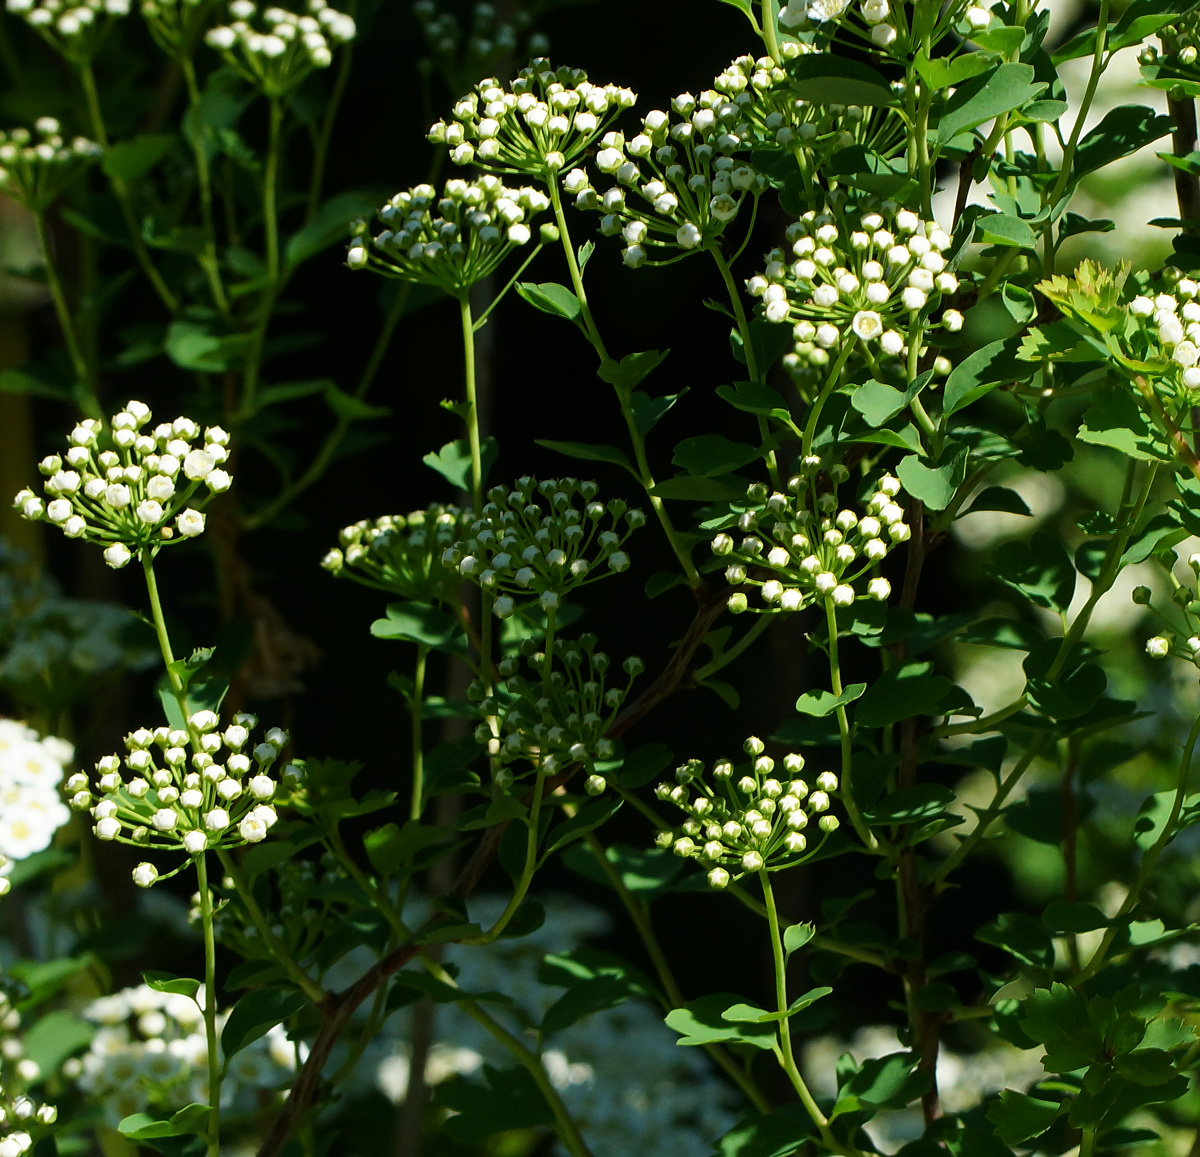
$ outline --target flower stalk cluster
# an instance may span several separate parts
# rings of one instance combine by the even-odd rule
[[[279,777],[270,774],[288,740],[287,732],[272,727],[257,744],[251,744],[251,732],[258,725],[254,715],[238,714],[222,731],[217,713],[204,709],[189,716],[187,730],[165,727],[138,729],[125,737],[125,756],[107,755],[96,763],[94,787],[85,773],[77,773],[66,781],[72,808],[92,814],[96,838],[152,850],[182,851],[192,858],[210,849],[225,849],[262,841],[277,818],[273,803],[280,788]],[[148,888],[160,878],[157,867],[143,862],[133,872],[137,885]]]
[[[208,0],[142,0],[140,10],[154,39],[169,56],[181,57],[190,51],[193,43],[208,14]]]
[[[602,193],[595,190],[583,168],[571,170],[563,181],[566,192],[574,194],[578,208],[602,211],[601,233],[608,236],[620,235],[625,243],[624,262],[633,268],[645,263],[650,253],[666,250],[668,254],[702,250],[713,245],[738,214],[748,195],[752,200],[766,190],[766,179],[745,159],[735,161],[734,153],[746,152],[751,130],[738,105],[714,90],[706,90],[697,98],[688,92],[673,99],[671,113],[654,109],[643,118],[641,132],[630,138],[617,131],[605,133],[593,162],[600,172],[617,180],[614,186]]]
[[[632,107],[637,98],[631,90],[614,85],[593,85],[581,69],[553,68],[549,61],[541,57],[522,70],[507,89],[494,77],[479,82],[471,93],[456,101],[450,120],[436,122],[427,136],[434,143],[448,145],[453,162],[462,165],[472,164],[495,173],[533,175],[549,182],[557,173],[577,163],[623,109]]]
[[[838,26],[850,31],[871,46],[902,57],[910,55],[914,49],[915,4],[905,0],[791,0],[779,10],[780,27],[791,32],[829,31]],[[952,30],[964,37],[989,27],[993,18],[988,8],[971,0],[952,0],[935,10],[933,26],[929,31],[929,39],[935,44]]]
[[[743,874],[779,870],[795,866],[814,856],[827,836],[839,827],[838,817],[830,813],[831,793],[838,791],[838,777],[828,770],[817,776],[813,790],[800,775],[806,765],[802,754],[789,754],[782,759],[783,777],[776,775],[776,760],[764,754],[763,742],[751,736],[743,746],[752,763],[739,769],[729,759],[718,760],[708,774],[702,761],[693,759],[678,768],[674,784],[660,783],[656,788],[657,798],[675,803],[687,817],[679,829],[660,832],[655,843],[682,857],[699,861],[707,870],[709,884],[721,889]],[[807,829],[813,820],[822,837],[810,849]]]
[[[532,241],[531,219],[551,206],[548,197],[534,187],[507,188],[497,176],[485,174],[472,181],[453,179],[446,182],[440,198],[432,185],[424,184],[395,195],[377,214],[385,229],[372,238],[364,221],[355,226],[355,237],[346,256],[350,269],[370,268],[397,279],[434,286],[460,299],[474,284],[492,274],[511,253]]]
[[[130,0],[6,0],[6,10],[24,20],[64,59],[77,66],[88,66],[110,30],[114,18],[126,16],[130,9]]]
[[[83,137],[76,137],[68,143],[61,134],[61,123],[53,117],[42,117],[35,122],[33,134],[21,127],[0,134],[0,191],[35,214],[44,213],[59,197],[67,185],[100,156],[102,151],[99,145]]]
[[[470,531],[471,515],[458,507],[435,504],[422,511],[415,511],[407,515],[385,516],[372,521],[364,520],[344,528],[339,534],[339,545],[326,553],[321,566],[335,576],[343,576],[403,598],[430,604],[446,604],[457,602],[458,574],[443,562],[445,552]]]
[[[21,1033],[22,1016],[5,993],[0,993],[0,1055],[3,1065],[3,1080],[0,1084],[0,1157],[19,1157],[31,1151],[45,1129],[57,1122],[58,1112],[54,1105],[36,1100],[28,1093],[28,1087],[51,1074],[43,1074],[38,1063],[26,1054],[26,1044]]]
[[[133,400],[112,419],[111,434],[98,419],[85,419],[71,431],[67,453],[44,458],[38,467],[45,477],[43,498],[26,489],[15,495],[14,506],[24,518],[58,525],[68,537],[82,539],[103,546],[105,562],[116,570],[127,565],[135,552],[195,537],[204,531],[206,517],[200,510],[214,494],[228,490],[233,481],[222,465],[228,457],[229,434],[219,427],[202,428],[185,416],[147,430],[152,411],[144,404]]]
[[[965,321],[959,311],[947,308],[936,322],[934,317],[942,297],[958,293],[959,281],[946,256],[953,239],[933,221],[923,221],[914,213],[889,201],[872,210],[843,200],[820,212],[810,211],[787,228],[790,255],[778,248],[767,254],[765,272],[748,280],[748,292],[761,300],[763,316],[770,322],[793,325],[794,349],[788,364],[796,370],[825,366],[847,342],[856,342],[863,358],[877,371],[881,359],[907,357],[910,344],[934,324],[956,333]]]
[[[515,11],[507,8],[501,21],[493,3],[478,2],[472,6],[470,28],[464,33],[463,24],[454,12],[439,8],[433,0],[416,0],[411,9],[420,24],[434,62],[447,79],[463,77],[466,82],[453,84],[454,91],[460,90],[479,76],[495,75],[506,62],[544,56],[549,50],[549,41],[544,34],[532,30],[530,11],[519,7]]]
[[[328,67],[332,62],[334,49],[351,41],[357,31],[352,17],[331,7],[325,0],[307,0],[307,12],[301,16],[275,5],[260,10],[253,0],[232,0],[229,6],[230,23],[209,29],[205,41],[249,82],[271,99],[279,99],[290,94],[312,70]]]
[[[645,524],[645,513],[616,498],[605,504],[597,500],[598,485],[571,478],[539,481],[527,476],[517,480],[512,489],[500,485],[488,491],[488,501],[466,535],[443,554],[443,563],[494,594],[493,611],[501,619],[512,615],[520,601],[536,601],[545,612],[555,611],[567,593],[604,576],[596,569],[603,562],[609,572],[622,572],[630,566],[629,556],[622,548],[632,531]]]
[[[744,591],[735,591],[727,600],[731,612],[771,613],[800,610],[828,599],[836,606],[850,606],[861,595],[883,602],[891,592],[889,580],[878,575],[867,582],[865,592],[854,585],[878,566],[894,546],[912,537],[901,507],[896,500],[902,490],[898,479],[886,474],[867,500],[865,515],[848,508],[838,510],[835,493],[816,494],[813,473],[791,477],[785,493],[770,493],[762,483],[751,486],[744,501],[730,513],[731,527],[715,535],[711,544],[714,555],[725,564],[725,579],[733,586],[757,586],[764,606],[751,606]],[[806,463],[814,473],[819,459]],[[741,537],[729,533],[736,527]]]
[[[521,654],[536,678],[530,679],[520,673],[520,663],[514,656],[499,663],[500,681],[490,696],[480,682],[473,685],[470,692],[489,721],[478,726],[475,737],[509,766],[522,761],[548,774],[572,764],[582,764],[587,773],[586,790],[591,794],[602,794],[607,782],[596,769],[596,762],[611,759],[615,745],[604,736],[645,664],[634,656],[621,665],[626,678],[625,687],[605,687],[610,661],[608,655],[596,650],[597,636],[585,633],[578,641],[551,640],[552,656],[531,639],[522,644]]]

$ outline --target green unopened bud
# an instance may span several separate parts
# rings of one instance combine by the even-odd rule
[[[747,755],[754,757],[761,755],[765,749],[765,745],[762,740],[757,737],[748,737],[743,744],[743,749]]]
[[[1146,586],[1137,586],[1132,593],[1132,600],[1135,604],[1142,605],[1149,605],[1152,595],[1150,588]]]
[[[589,795],[597,796],[602,794],[605,790],[606,784],[604,777],[595,774],[588,777],[585,783],[585,789]]]
[[[727,606],[730,612],[736,614],[741,613],[746,611],[748,607],[748,602],[746,594],[741,592],[736,592],[730,596],[727,602]]]
[[[551,222],[540,225],[539,236],[542,244],[553,244],[558,242],[560,238],[560,232],[557,226]]]

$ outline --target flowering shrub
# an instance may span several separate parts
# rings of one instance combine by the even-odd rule
[[[741,1157],[1048,1154],[1193,1150],[1200,1121],[1195,840],[1200,648],[1200,170],[1197,6],[1144,0],[1040,4],[1035,0],[729,0],[711,14],[724,65],[714,77],[688,50],[689,91],[657,92],[664,71],[605,64],[575,16],[572,64],[553,61],[534,6],[344,5],[144,0],[6,0],[0,96],[0,246],[29,250],[21,341],[0,334],[0,472],[11,485],[0,578],[0,1154],[296,1155],[616,1153]],[[42,571],[72,575],[68,599]]]

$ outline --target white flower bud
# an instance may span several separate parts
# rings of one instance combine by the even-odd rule
[[[155,883],[159,875],[157,868],[153,864],[142,862],[133,870],[132,877],[133,881],[138,887],[149,888]]]

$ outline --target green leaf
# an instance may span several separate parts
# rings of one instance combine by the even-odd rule
[[[1117,1073],[1139,1085],[1155,1086],[1164,1084],[1175,1076],[1175,1068],[1171,1055],[1162,1049],[1152,1048],[1138,1048],[1127,1054],[1115,1057],[1113,1062]]]
[[[1135,105],[1123,105],[1109,111],[1097,126],[1085,135],[1079,143],[1074,159],[1073,176],[1076,180],[1138,150],[1170,133],[1174,124],[1169,116],[1159,116],[1153,108]]]
[[[1004,1089],[989,1107],[986,1116],[996,1127],[996,1135],[1008,1146],[1015,1146],[1045,1132],[1065,1108],[1064,1103],[1038,1099],[1010,1089]]]
[[[162,161],[176,143],[176,137],[168,134],[144,134],[111,145],[104,151],[101,164],[107,176],[111,179],[128,185],[136,182]]]
[[[250,993],[238,1000],[229,1014],[221,1034],[221,1049],[228,1059],[292,1015],[309,1006],[309,1000],[304,993],[294,988],[268,987]]]
[[[1168,514],[1162,514],[1151,519],[1132,539],[1121,557],[1121,564],[1126,565],[1140,563],[1154,555],[1174,547],[1188,537],[1189,531],[1179,525],[1175,518]]]
[[[325,401],[337,417],[353,421],[373,420],[390,416],[391,410],[386,407],[374,406],[340,389],[333,383],[326,388],[324,395]]]
[[[182,369],[211,373],[223,373],[239,363],[252,338],[246,334],[222,334],[213,332],[209,322],[184,318],[172,322],[167,332],[164,348],[169,358]]]
[[[1048,904],[1043,914],[1042,923],[1048,932],[1075,935],[1109,927],[1111,921],[1098,909],[1090,904],[1056,900]]]
[[[634,391],[630,396],[630,405],[639,434],[644,438],[672,408],[686,392],[686,388],[676,394],[653,396],[643,391]]]
[[[1092,1024],[1084,997],[1067,985],[1055,982],[1050,989],[1036,989],[1022,1004],[1021,1028],[1032,1039],[1047,1046],[1047,1053],[1043,1065],[1047,1071],[1068,1072],[1090,1065],[1099,1059],[1104,1047],[1103,1037]]]
[[[947,414],[956,413],[993,390],[999,385],[1027,380],[1034,372],[1034,366],[1018,361],[1012,339],[990,342],[958,363],[947,377],[943,390],[943,411]]]
[[[567,990],[547,1011],[540,1026],[542,1033],[559,1031],[594,1013],[616,1007],[630,999],[648,996],[652,989],[643,974],[616,955],[589,948],[581,948],[569,953],[545,957],[538,977],[545,984],[565,985]]]
[[[70,401],[73,396],[72,387],[66,383],[55,382],[25,369],[10,368],[0,371],[0,393],[46,398],[57,401]]]
[[[255,412],[260,412],[266,408],[318,393],[326,393],[337,386],[331,379],[324,378],[284,383],[264,387],[255,393],[254,402]]]
[[[1029,224],[1020,218],[1010,214],[994,213],[979,218],[977,222],[977,240],[983,243],[1025,249],[1034,249],[1037,243],[1037,236]]]
[[[747,444],[735,442],[719,434],[706,434],[685,439],[676,446],[672,462],[692,475],[708,478],[728,474],[761,457],[760,450]]]
[[[581,838],[610,819],[622,807],[623,801],[618,795],[612,795],[583,804],[574,816],[550,830],[546,839],[547,846],[543,856],[543,860],[554,852]]]
[[[765,383],[740,381],[731,386],[725,385],[717,387],[716,394],[734,408],[744,412],[767,415],[790,424],[791,417],[786,400],[778,391]]]
[[[467,642],[465,630],[460,621],[450,614],[437,608],[419,602],[399,602],[388,605],[385,618],[374,621],[369,629],[374,637],[386,639],[400,639],[421,644],[443,653],[463,656],[467,655]]]
[[[956,798],[952,789],[933,783],[922,783],[900,789],[889,794],[865,816],[869,826],[881,826],[897,824],[908,824],[941,816]]]
[[[716,1157],[794,1157],[803,1141],[816,1135],[816,1128],[801,1105],[791,1105],[774,1111],[768,1115],[756,1113],[743,1119],[717,1142]]]
[[[831,1119],[847,1112],[854,1112],[864,1108],[881,1108],[902,1109],[929,1089],[931,1082],[929,1075],[916,1069],[918,1057],[911,1053],[895,1053],[884,1057],[869,1059],[841,1086],[838,1099],[831,1114]]]
[[[803,694],[796,701],[796,710],[802,714],[817,717],[825,717],[842,707],[860,698],[866,690],[866,684],[851,684],[845,688],[841,694],[835,696],[831,691],[819,690]]]
[[[526,1068],[520,1066],[503,1070],[485,1064],[481,1070],[486,1083],[460,1078],[452,1079],[437,1086],[436,1101],[455,1113],[444,1124],[443,1129],[454,1141],[472,1144],[496,1133],[544,1126],[553,1123],[553,1112]]]
[[[909,454],[898,463],[896,472],[906,492],[919,500],[932,510],[943,510],[949,505],[965,477],[968,449],[965,445],[956,447],[951,444],[946,447],[944,454],[949,458],[935,466],[926,466],[916,454]]]
[[[142,974],[144,983],[150,988],[155,991],[184,996],[194,997],[200,986],[200,981],[195,979],[178,977],[170,973],[154,971],[147,971]]]
[[[816,928],[812,923],[803,922],[789,925],[783,932],[783,945],[786,958],[807,944],[816,935]]]
[[[648,899],[668,889],[684,869],[684,861],[667,849],[633,847],[614,843],[606,848],[605,855],[609,862],[618,869],[624,887]],[[567,866],[597,883],[612,886],[603,868],[596,863],[594,853],[585,845],[577,843],[569,846],[562,859]]]
[[[1055,680],[1047,680],[1033,674],[1036,653],[1030,655],[1025,662],[1026,669],[1030,674],[1026,689],[1032,704],[1044,714],[1057,721],[1072,719],[1087,714],[1107,688],[1107,675],[1097,663],[1085,662],[1059,674]],[[1050,648],[1057,647],[1057,641],[1051,641]]]
[[[958,517],[982,511],[995,511],[1030,517],[1032,513],[1026,503],[1016,491],[1006,487],[993,486],[985,489],[973,500],[969,508]]]
[[[370,864],[382,875],[394,875],[411,864],[418,854],[428,848],[443,842],[449,837],[451,829],[445,827],[433,826],[409,819],[402,827],[390,822],[363,835],[363,842]]]
[[[801,99],[818,105],[839,104],[863,106],[882,106],[896,103],[897,97],[886,77],[875,69],[858,61],[840,57],[827,53],[813,53],[796,57],[785,65],[791,79],[791,90]]]
[[[928,372],[919,376],[903,391],[872,379],[855,390],[851,397],[851,405],[860,413],[871,427],[878,428],[904,409],[931,380],[932,373]]]
[[[686,473],[663,480],[650,489],[649,493],[657,497],[668,499],[713,502],[744,498],[746,491],[746,483],[717,477],[704,477]]]
[[[724,1019],[723,1011],[739,1003],[739,998],[733,994],[717,993],[688,1003],[685,1008],[672,1010],[665,1018],[667,1025],[680,1035],[679,1045],[698,1046],[721,1042],[750,1044],[757,1048],[769,1051],[775,1043],[776,1033],[772,1024],[754,1025],[734,1024]]]
[[[575,294],[565,286],[555,283],[518,283],[515,288],[519,296],[542,312],[577,323],[581,313],[581,305]]]
[[[993,922],[979,929],[974,936],[981,942],[1003,948],[1021,962],[1042,968],[1048,968],[1053,964],[1054,952],[1052,940],[1039,921],[1027,913],[1004,913]]]
[[[204,1132],[210,1110],[208,1105],[192,1103],[175,1112],[169,1120],[158,1120],[145,1113],[138,1113],[123,1118],[118,1126],[118,1132],[133,1141],[144,1141]]]
[[[426,454],[422,461],[458,489],[468,491],[472,490],[472,463],[469,443],[464,438],[443,445],[439,452]],[[485,482],[498,454],[498,447],[494,438],[488,437],[481,444],[481,462],[483,477]]]
[[[619,363],[611,359],[604,361],[599,368],[598,375],[602,381],[612,385],[620,392],[626,394],[631,392],[669,356],[669,349],[660,351],[644,351],[631,353],[623,357]]]
[[[293,269],[331,246],[349,239],[351,224],[358,219],[372,216],[387,194],[373,189],[348,190],[335,195],[320,206],[312,221],[305,225],[287,240],[283,254],[286,267]]]
[[[90,1043],[96,1031],[96,1026],[68,1011],[59,1009],[51,1011],[36,1021],[24,1034],[23,1040],[25,1056],[37,1063],[42,1073],[47,1074],[57,1072],[63,1061]]]
[[[615,446],[605,444],[593,445],[577,442],[536,439],[535,444],[576,459],[605,462],[620,466],[636,477],[636,471],[624,451]]]
[[[939,144],[943,147],[958,134],[987,122],[1006,112],[1016,109],[1040,95],[1049,85],[1035,82],[1034,67],[1026,64],[1003,62],[987,72],[960,85],[949,100],[937,123],[937,136]]]
[[[1146,461],[1162,461],[1165,456],[1154,433],[1128,388],[1103,390],[1096,402],[1085,412],[1082,426],[1077,435],[1080,441],[1115,449],[1124,455]]]
[[[986,54],[980,53],[964,52],[952,57],[938,57],[931,60],[922,49],[915,56],[914,64],[918,73],[934,91],[942,91],[955,87],[987,70],[992,63]]]
[[[1041,607],[1064,612],[1070,604],[1076,585],[1076,570],[1060,541],[1050,534],[1038,531],[1028,542],[1013,541],[1003,544],[995,553],[990,573]]]
[[[938,714],[938,708],[954,686],[947,677],[932,674],[932,664],[928,662],[914,662],[890,668],[861,696],[854,714],[855,724],[866,727],[884,727],[913,716]]]

